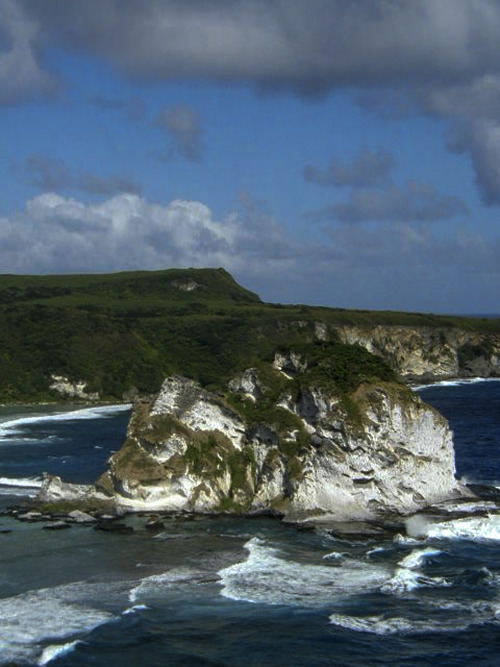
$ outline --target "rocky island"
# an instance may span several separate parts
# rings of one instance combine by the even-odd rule
[[[465,489],[454,479],[454,455],[451,434],[444,418],[409,391],[391,384],[361,384],[348,406],[338,394],[316,385],[301,388],[291,379],[282,383],[282,391],[272,396],[273,388],[265,384],[255,369],[248,369],[233,381],[231,387],[237,396],[208,393],[193,381],[177,376],[167,378],[155,400],[136,404],[124,446],[110,459],[108,472],[97,482],[96,489],[112,496],[116,504],[125,509],[204,512],[272,512],[293,520],[308,518],[343,520],[377,519],[389,513],[408,514],[429,505],[466,494]]]

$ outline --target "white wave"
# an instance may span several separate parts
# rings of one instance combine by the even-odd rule
[[[482,512],[489,512],[494,511],[499,508],[496,502],[478,499],[468,502],[447,502],[440,504],[435,504],[441,512],[449,513],[458,512],[472,514]],[[465,476],[460,479],[460,482],[466,484],[475,482]]]
[[[449,539],[464,539],[476,541],[500,541],[500,514],[483,517],[471,517],[435,523],[429,523],[426,528],[426,537],[430,538]]]
[[[417,385],[413,385],[411,388],[415,391],[419,391],[430,388],[439,387],[459,386],[464,385],[468,385],[489,382],[499,382],[500,378],[491,378],[476,377],[472,378],[459,378],[439,381],[439,382]]]
[[[149,601],[155,597],[159,597],[163,598],[164,589],[174,586],[178,587],[184,584],[194,584],[205,583],[218,580],[219,577],[206,571],[181,566],[173,569],[161,574],[148,576],[141,580],[139,584],[130,590],[128,598],[135,608],[139,608],[141,603],[139,601],[145,600]]]
[[[97,406],[62,412],[55,412],[36,415],[24,416],[6,420],[0,423],[0,438],[9,436],[20,433],[25,425],[57,421],[65,421],[86,420],[106,417],[115,413],[130,410],[130,404],[122,404],[118,405]]]
[[[61,656],[73,651],[76,646],[82,642],[79,640],[68,642],[69,643],[51,645],[44,648],[42,655],[38,658],[37,663],[39,665],[47,665],[54,659]]]
[[[18,497],[27,498],[32,498],[36,496],[37,490],[33,488],[29,489],[21,487],[4,487],[0,486],[0,496]]]
[[[386,593],[400,595],[422,587],[431,587],[448,586],[451,584],[447,580],[441,577],[430,577],[418,571],[426,562],[431,556],[435,556],[443,553],[439,550],[430,548],[423,548],[425,549],[414,550],[400,561],[396,570],[392,578],[381,587],[381,592]]]
[[[355,631],[373,633],[379,635],[404,634],[418,634],[432,632],[453,632],[465,629],[475,622],[473,621],[451,619],[447,620],[413,619],[398,617],[386,617],[382,615],[378,615],[362,617],[356,617],[339,614],[332,614],[330,617],[330,622],[335,625]]]
[[[40,644],[49,638],[55,641],[86,633],[101,624],[111,620],[115,617],[106,611],[90,606],[88,598],[107,595],[99,584],[94,592],[92,586],[79,584],[32,591],[13,597],[0,599],[0,653],[2,661],[16,663],[20,661],[36,661],[45,657]],[[81,602],[74,597],[80,596]],[[48,660],[50,651],[45,656]]]
[[[375,554],[380,553],[382,553],[387,551],[387,548],[385,547],[376,547],[371,549],[366,552],[366,557],[370,557]]]
[[[38,477],[22,478],[14,478],[0,477],[0,485],[4,486],[13,487],[33,488],[37,488],[41,487],[43,483],[43,479]]]
[[[325,560],[330,560],[334,561],[343,560],[348,554],[344,552],[333,552],[326,554],[322,557],[324,561]]]
[[[398,568],[392,578],[387,582],[381,586],[380,590],[384,593],[396,595],[400,595],[422,587],[430,587],[451,586],[450,582],[441,577],[433,577],[427,576],[417,571],[405,568]]]
[[[403,535],[398,533],[394,536],[393,541],[399,544],[406,545],[416,545],[421,543],[421,540],[407,535]]]
[[[36,477],[28,478],[14,478],[0,477],[0,496],[30,497],[34,497],[44,481],[40,478]]]
[[[150,608],[147,605],[143,604],[137,604],[130,607],[129,607],[122,612],[123,615],[128,615],[140,610],[146,610]]]
[[[399,566],[405,568],[409,569],[414,570],[418,569],[424,565],[426,561],[429,557],[436,556],[444,553],[438,549],[428,548],[413,551],[405,557],[399,562]]]
[[[258,603],[312,606],[322,606],[340,598],[358,593],[377,589],[391,577],[386,567],[376,566],[355,560],[346,560],[335,566],[305,564],[281,558],[278,551],[267,545],[264,541],[254,537],[244,545],[249,553],[247,560],[232,565],[219,571],[222,585],[221,595],[236,600]]]

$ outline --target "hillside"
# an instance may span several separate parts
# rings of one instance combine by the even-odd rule
[[[437,350],[425,351],[430,363],[442,351],[447,357],[454,356],[456,368],[467,370],[466,364],[480,358],[489,369],[495,363],[500,333],[500,321],[409,313],[357,311],[331,308],[263,303],[257,295],[243,288],[223,269],[173,269],[163,271],[92,275],[26,276],[0,275],[0,402],[61,400],[61,394],[49,388],[55,376],[86,382],[86,393],[95,393],[103,400],[122,399],[124,392],[152,393],[156,391],[165,377],[174,373],[190,377],[210,389],[222,388],[236,371],[271,361],[278,349],[295,350],[322,364],[329,363],[331,376],[343,392],[353,391],[363,379],[389,379],[400,370],[399,348],[383,359],[386,336],[401,330],[424,332]],[[371,331],[378,327],[377,345],[372,346]]]

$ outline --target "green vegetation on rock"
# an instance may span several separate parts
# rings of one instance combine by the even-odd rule
[[[360,347],[344,345],[335,337],[332,327],[344,324],[370,327],[381,324],[438,328],[448,327],[493,334],[500,332],[500,321],[406,313],[357,311],[296,305],[265,304],[255,294],[243,288],[223,269],[174,269],[162,271],[91,275],[28,276],[0,275],[0,402],[62,400],[61,395],[50,389],[52,375],[87,383],[86,391],[99,393],[101,400],[117,400],[132,389],[144,394],[156,392],[165,376],[176,373],[193,378],[209,389],[223,388],[236,371],[272,361],[276,349],[299,350],[308,360],[309,375],[304,381],[320,381],[326,373],[341,391],[349,394],[360,382],[376,378],[389,379],[389,366]],[[328,343],[318,344],[315,326],[318,322],[328,328]],[[479,351],[464,347],[461,353],[464,360]]]

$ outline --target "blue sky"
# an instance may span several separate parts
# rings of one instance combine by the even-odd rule
[[[500,3],[496,0],[417,0],[410,2],[375,0],[188,0],[89,0],[69,3],[62,0],[0,0],[0,107],[1,127],[0,270],[5,273],[103,272],[188,266],[222,266],[265,300],[357,308],[466,313],[497,313],[500,282],[500,45]]]

